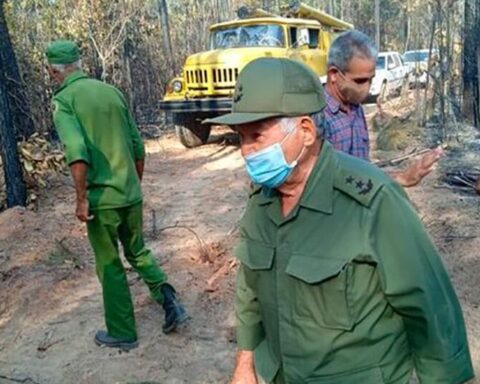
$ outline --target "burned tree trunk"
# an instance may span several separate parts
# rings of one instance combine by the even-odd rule
[[[227,21],[229,18],[229,11],[231,6],[229,0],[216,0],[217,9],[218,11],[217,16],[218,14],[217,20],[218,22]]]
[[[382,49],[381,48],[380,43],[380,0],[375,0],[375,5],[374,3],[375,11],[375,42],[378,50]]]
[[[174,73],[173,52],[170,33],[169,16],[168,12],[168,8],[166,0],[157,0],[158,9],[161,21],[162,32],[163,36],[163,43],[164,47],[167,57],[167,61],[172,74]]]
[[[466,118],[476,127],[480,127],[480,41],[478,37],[480,34],[480,0],[465,0],[465,21],[464,44],[464,52],[463,81],[464,85],[463,100],[463,111]]]
[[[27,137],[34,133],[35,130],[29,107],[24,90],[24,85],[20,75],[18,66],[5,19],[4,10],[4,0],[0,0],[0,54],[4,63],[4,80],[6,80],[6,86],[8,97],[10,103],[13,122],[15,129],[16,135],[22,137]]]
[[[25,206],[27,196],[25,183],[22,174],[22,170],[19,159],[17,149],[15,133],[10,109],[4,72],[5,72],[5,64],[0,54],[0,155],[2,160],[7,196],[7,206],[10,207],[18,205]]]

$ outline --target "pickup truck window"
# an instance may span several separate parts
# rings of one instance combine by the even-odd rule
[[[400,67],[402,64],[400,59],[398,55],[395,55],[393,56],[395,64],[396,67]]]
[[[385,57],[383,56],[379,56],[377,59],[376,65],[376,69],[382,70],[385,69]]]
[[[253,25],[241,26],[224,29],[215,30],[211,32],[211,49],[222,49],[248,47],[285,47],[285,41],[282,27],[277,25],[266,25]]]
[[[395,65],[392,56],[388,56],[388,60],[387,65],[388,65],[387,69],[393,67]]]

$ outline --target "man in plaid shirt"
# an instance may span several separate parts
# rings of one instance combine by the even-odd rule
[[[336,149],[347,153],[353,156],[369,161],[369,141],[368,130],[363,109],[361,104],[368,96],[371,83],[375,75],[377,50],[371,39],[359,31],[351,30],[340,35],[333,43],[329,52],[327,82],[325,89],[326,102],[325,117],[326,121],[325,132],[326,139],[331,142]],[[405,187],[415,186],[428,174],[432,171],[434,165],[443,154],[442,148],[437,148],[427,153],[403,171],[389,172],[391,176],[400,184]]]
[[[325,112],[326,124],[326,139],[332,143],[337,150],[338,150],[369,161],[369,139],[366,121],[363,109],[360,104],[350,104],[348,110],[342,105],[340,101],[330,94],[329,90],[325,90],[326,101],[327,105]]]

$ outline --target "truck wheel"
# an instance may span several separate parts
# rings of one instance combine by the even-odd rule
[[[209,137],[210,132],[211,128],[210,126],[200,126],[190,129],[186,127],[177,125],[175,127],[177,137],[184,146],[188,148],[192,148],[197,147],[206,143]]]

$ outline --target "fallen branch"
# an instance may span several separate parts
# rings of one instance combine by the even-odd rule
[[[470,187],[472,188],[476,188],[475,187],[474,183],[471,182],[466,180],[459,176],[453,176],[452,178],[460,183]]]
[[[45,351],[52,346],[61,342],[64,341],[64,338],[63,338],[56,340],[42,346],[41,349],[38,346],[38,351],[43,352]]]
[[[373,164],[377,166],[378,167],[383,167],[391,165],[396,165],[406,160],[429,152],[432,149],[422,149],[424,150],[417,151],[413,151],[408,154],[397,157],[394,158],[381,161],[374,162]]]
[[[218,280],[219,280],[221,276],[228,274],[237,264],[237,259],[233,258],[229,260],[228,260],[210,277],[207,281],[207,286],[206,291],[209,292],[213,292],[217,290],[218,288]]]
[[[479,173],[476,171],[471,171],[467,172],[460,169],[461,170],[451,171],[446,173],[444,177],[444,181],[451,186],[458,189],[475,189],[476,182],[479,177]]]
[[[48,348],[50,344],[50,341],[53,335],[53,331],[51,330],[49,330],[49,331],[45,333],[45,335],[43,339],[40,343],[37,348],[38,351],[46,351]]]
[[[175,225],[163,227],[158,229],[157,232],[159,233],[166,230],[173,229],[184,229],[188,231],[194,235],[200,245],[201,250],[201,254],[200,258],[202,262],[210,261],[209,260],[209,252],[205,242],[201,239],[201,238],[194,230],[187,226],[175,224]]]
[[[27,383],[36,384],[40,384],[29,377],[23,378],[25,379],[20,379],[12,377],[5,376],[0,374],[0,379],[3,379],[18,383]]]
[[[70,321],[70,319],[64,319],[60,320],[49,322],[46,324],[53,326],[51,325],[56,325],[66,323]]]

